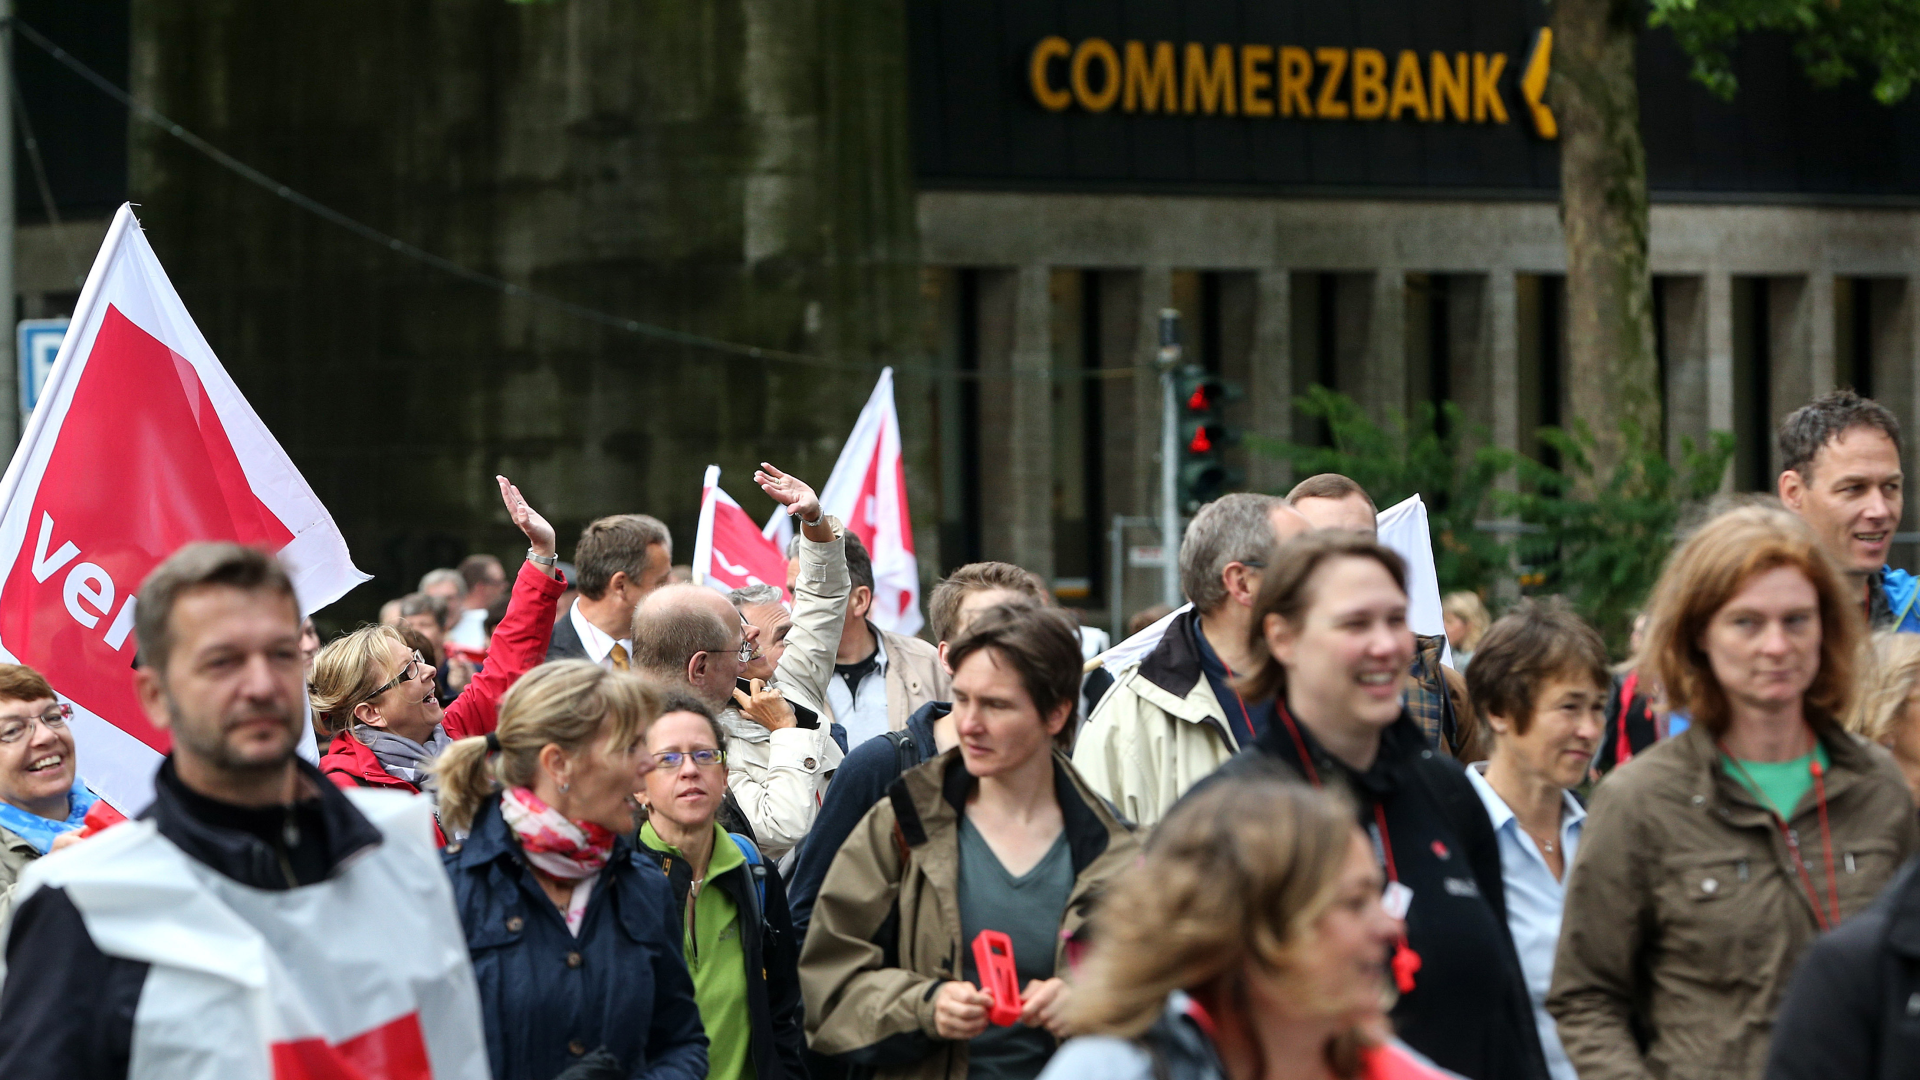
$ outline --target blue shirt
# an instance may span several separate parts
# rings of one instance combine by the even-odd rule
[[[1252,745],[1273,715],[1271,702],[1250,708],[1231,683],[1237,673],[1231,672],[1212,647],[1201,630],[1199,618],[1190,622],[1190,630],[1203,673],[1221,708],[1234,739],[1236,751]]]
[[[1565,899],[1565,881],[1554,877],[1534,840],[1522,829],[1512,811],[1483,776],[1484,762],[1467,767],[1467,775],[1487,809],[1500,851],[1508,926],[1519,958],[1551,1080],[1579,1080],[1558,1037],[1555,1022],[1543,1006],[1550,986]],[[1564,870],[1571,870],[1586,811],[1570,793],[1565,793],[1559,836]]]

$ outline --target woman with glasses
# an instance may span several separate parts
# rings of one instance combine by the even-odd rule
[[[646,748],[655,764],[639,797],[648,815],[634,846],[664,869],[682,914],[685,958],[709,1044],[710,1080],[803,1080],[806,1076],[796,943],[779,874],[772,873],[751,838],[729,832],[715,821],[728,785],[726,733],[713,713],[697,699],[680,695],[669,700],[647,734]]]
[[[0,663],[0,921],[9,913],[14,886],[27,864],[50,852],[61,837],[76,832],[97,798],[79,779],[72,732],[68,725],[72,707],[58,701],[46,679],[29,667]]]
[[[487,663],[457,698],[443,709],[437,697],[434,664],[391,626],[366,626],[329,642],[314,659],[308,685],[313,710],[335,736],[319,767],[338,787],[378,787],[433,794],[437,788],[427,765],[449,742],[494,730],[500,700],[517,679],[543,661],[551,638],[557,600],[568,584],[558,572],[554,530],[504,477],[497,477],[502,497],[513,521],[532,543],[516,580],[508,609],[490,644]]]

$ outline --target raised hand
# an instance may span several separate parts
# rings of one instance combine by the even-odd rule
[[[529,539],[533,552],[543,558],[556,554],[555,531],[545,518],[529,505],[518,488],[505,477],[496,475],[502,498],[510,517]]]
[[[819,519],[822,511],[820,501],[812,488],[799,478],[786,474],[769,463],[763,462],[760,469],[754,473],[754,480],[770,498],[787,507],[790,515],[803,522]]]

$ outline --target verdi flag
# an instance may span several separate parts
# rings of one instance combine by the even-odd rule
[[[847,529],[860,537],[871,557],[874,580],[873,600],[868,618],[881,629],[910,636],[924,626],[919,604],[920,581],[907,499],[899,424],[893,393],[893,375],[891,367],[884,369],[819,497],[826,513],[839,517]]]
[[[132,690],[134,595],[150,570],[181,546],[192,541],[231,540],[275,552],[294,582],[303,614],[324,607],[364,580],[329,514],[224,370],[162,270],[129,206],[122,206],[111,225],[26,431],[0,485],[0,660],[25,664],[45,675],[61,699],[71,704],[80,776],[97,792],[130,814],[150,801],[153,772],[170,745],[167,733],[149,724]]]
[[[756,527],[742,507],[719,487],[720,466],[712,465],[706,469],[692,565],[694,582],[725,592],[750,584],[767,584],[786,592],[786,560],[782,551]]]

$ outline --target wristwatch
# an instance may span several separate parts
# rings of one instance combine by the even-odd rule
[[[804,527],[817,527],[822,524],[826,516],[823,508],[820,515],[812,520],[800,519],[801,523]]]
[[[546,568],[551,569],[555,568],[559,560],[557,552],[553,555],[543,556],[537,554],[535,550],[530,547],[526,556],[527,560]]]

